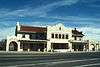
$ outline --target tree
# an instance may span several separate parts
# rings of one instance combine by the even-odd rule
[[[7,40],[6,39],[2,39],[0,42],[0,50],[6,50],[6,42]]]

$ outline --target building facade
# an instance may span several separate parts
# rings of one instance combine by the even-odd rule
[[[100,45],[99,41],[89,40],[88,39],[89,51],[100,51]]]
[[[83,40],[83,38],[84,34],[76,29],[76,27],[74,30],[68,29],[62,24],[58,24],[51,26],[42,27],[36,26],[29,26],[21,25],[18,23],[17,23],[15,32],[15,36],[8,36],[7,38],[6,51],[34,51],[49,52],[66,52],[71,51],[69,52],[74,51],[89,51],[90,49],[90,45],[89,45],[87,40]],[[91,48],[92,50],[92,47]]]

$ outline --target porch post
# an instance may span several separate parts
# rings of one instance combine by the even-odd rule
[[[50,51],[51,49],[51,42],[49,41],[47,41],[47,51]]]
[[[6,46],[6,51],[9,51],[9,41],[7,39]]]
[[[47,44],[45,43],[43,43],[44,47],[44,50],[42,51],[46,52],[47,50]]]
[[[28,53],[30,50],[30,44],[28,44]]]
[[[73,51],[72,48],[72,43],[69,43],[69,48],[71,52]]]
[[[20,42],[17,42],[18,48],[17,52],[18,51],[22,51],[20,49]]]

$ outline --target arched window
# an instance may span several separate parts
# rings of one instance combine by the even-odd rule
[[[18,46],[16,42],[12,41],[14,42],[10,42],[9,47],[9,51],[17,51],[18,50]]]

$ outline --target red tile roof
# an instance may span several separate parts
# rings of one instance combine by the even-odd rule
[[[47,28],[45,27],[39,27],[29,26],[25,26],[21,25],[20,30],[20,32],[46,32],[47,30]]]

